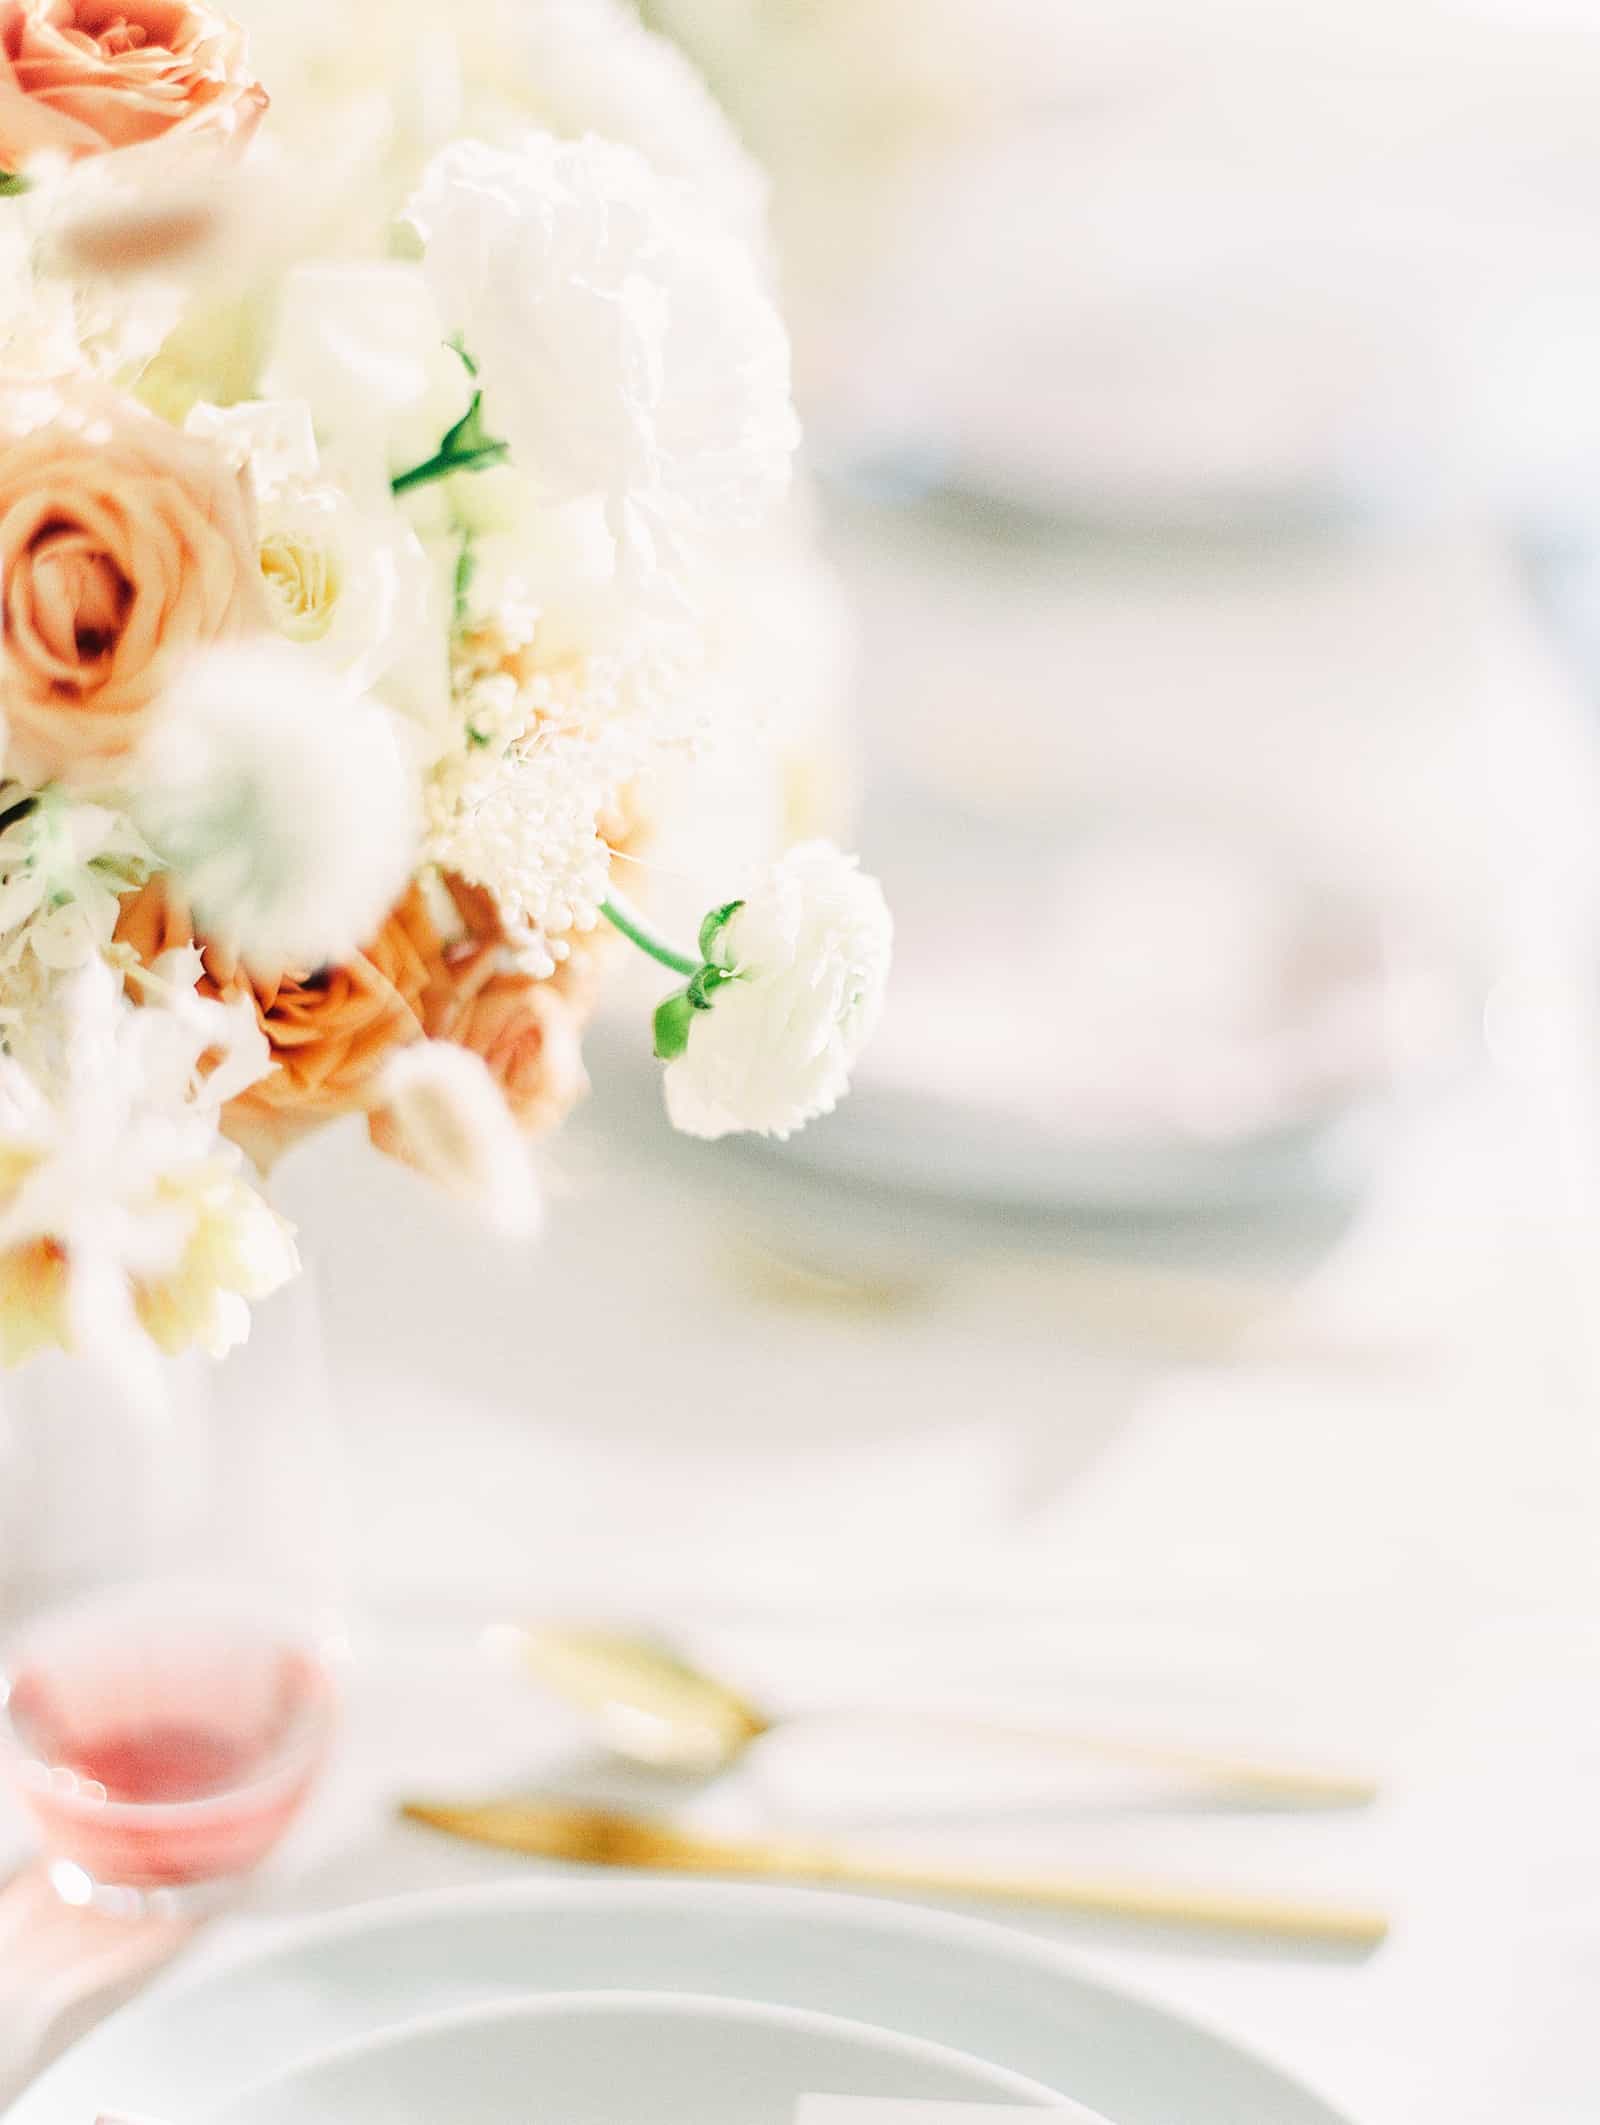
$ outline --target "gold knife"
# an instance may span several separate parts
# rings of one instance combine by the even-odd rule
[[[540,1801],[504,1800],[470,1804],[411,1800],[401,1805],[404,1817],[470,1840],[545,1858],[591,1865],[859,1886],[1023,1904],[1087,1914],[1358,1949],[1377,1947],[1388,1931],[1386,1915],[1370,1907],[1317,1900],[1310,1901],[1142,1879],[1053,1870],[1013,1871],[898,1858],[782,1837],[713,1838],[654,1819]]]

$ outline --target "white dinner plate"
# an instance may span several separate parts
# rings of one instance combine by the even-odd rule
[[[540,1993],[606,1989],[690,1991],[830,2013],[959,2048],[1047,2086],[1124,2125],[1352,2125],[1350,2121],[1271,2067],[1193,2023],[1086,1975],[1069,1953],[1036,1936],[936,1910],[818,1891],[665,1881],[573,1879],[515,1882],[380,1903],[298,1926],[224,1967],[175,1974],[76,2046],[13,2107],[7,2125],[81,2125],[107,2107],[180,2122],[203,2117],[253,2082],[315,2053],[426,2015]]]
[[[792,2125],[798,2099],[810,2094],[1045,2107],[1063,2125],[1105,2125],[1041,2085],[941,2046],[832,2017],[750,2002],[669,1994],[599,1992],[461,2010],[329,2052],[255,2086],[224,2106],[206,2125],[440,2125],[691,2125]]]

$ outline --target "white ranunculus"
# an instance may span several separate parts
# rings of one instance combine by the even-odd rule
[[[547,503],[602,496],[612,533],[635,564],[646,563],[680,534],[750,524],[782,496],[799,433],[790,398],[787,340],[751,249],[702,213],[691,198],[628,148],[591,137],[573,143],[530,132],[514,151],[459,141],[434,159],[407,213],[426,244],[424,268],[447,333],[458,334],[478,365],[486,428],[509,443],[513,462]]]
[[[140,767],[133,817],[154,848],[177,872],[202,930],[226,939],[247,960],[266,969],[308,969],[345,959],[372,936],[403,886],[416,853],[420,791],[396,721],[376,703],[339,682],[315,656],[286,642],[260,638],[198,658],[170,691]]]
[[[719,930],[710,946],[710,963],[732,977],[708,988],[709,1007],[689,1013],[686,1048],[665,1070],[666,1104],[676,1128],[707,1140],[742,1130],[783,1137],[834,1108],[879,1017],[891,959],[892,923],[880,886],[829,842],[800,844],[777,862]]]

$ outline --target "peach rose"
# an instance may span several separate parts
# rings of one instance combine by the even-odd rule
[[[517,970],[485,970],[482,953],[475,968],[457,971],[464,977],[427,1014],[429,1036],[463,1046],[483,1059],[520,1128],[529,1135],[541,1133],[562,1121],[587,1089],[577,1022],[568,1003],[551,984]]]
[[[492,898],[482,889],[448,873],[444,879],[465,935],[444,949],[441,974],[423,998],[424,1029],[428,1036],[465,1046],[484,1061],[522,1130],[532,1136],[558,1125],[588,1089],[579,1039],[589,1000],[561,978],[575,963],[569,960],[551,979],[538,979],[516,968]]]
[[[245,32],[225,17],[191,0],[0,0],[0,168],[13,174],[41,152],[77,159],[183,132],[241,144],[249,139],[268,104],[266,92],[248,71]]]
[[[41,410],[37,392],[18,386],[0,400],[0,701],[10,730],[7,772],[35,785],[57,778],[91,780],[112,774],[140,739],[168,672],[188,654],[265,623],[253,506],[247,486],[212,444],[182,435],[133,403],[98,385],[52,386]]]
[[[266,978],[249,972],[216,944],[202,941],[202,993],[228,998],[250,994],[276,1067],[234,1100],[224,1110],[224,1131],[265,1168],[301,1134],[323,1122],[366,1105],[371,1082],[392,1047],[422,1037],[424,994],[445,982],[442,945],[418,887],[412,885],[369,946],[350,962],[308,974]],[[147,965],[164,951],[195,941],[187,912],[172,886],[158,877],[124,898],[115,935]]]

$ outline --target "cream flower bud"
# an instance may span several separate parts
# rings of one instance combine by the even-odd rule
[[[834,1108],[878,1019],[891,959],[892,923],[880,886],[830,843],[815,841],[798,846],[776,863],[746,899],[707,921],[700,946],[707,963],[681,996],[662,1008],[669,1033],[665,1093],[670,1120],[683,1132],[711,1140],[739,1130],[783,1137]]]
[[[377,1081],[376,1106],[384,1148],[472,1207],[496,1229],[512,1237],[530,1234],[540,1222],[540,1206],[532,1162],[512,1112],[481,1056],[467,1048],[445,1040],[427,1040],[396,1051]]]

